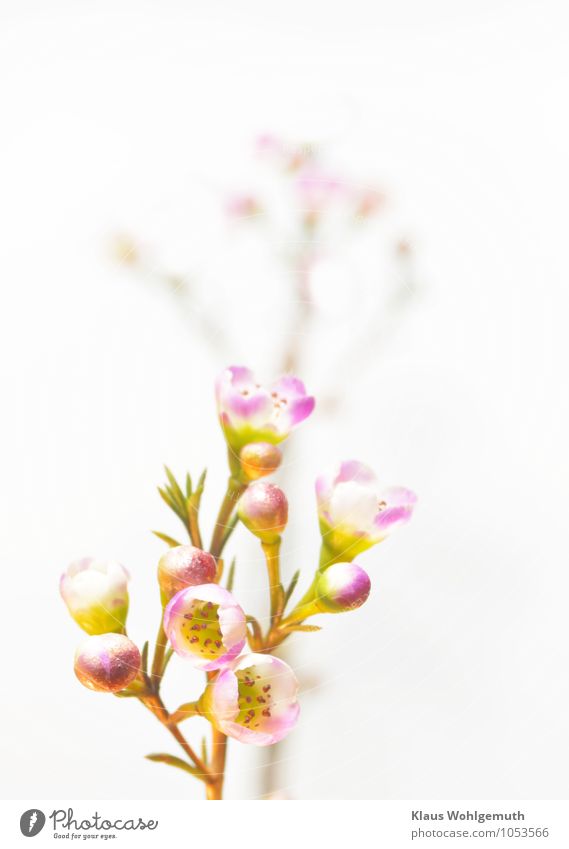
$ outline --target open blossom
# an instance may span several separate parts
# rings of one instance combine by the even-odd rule
[[[293,671],[284,661],[267,654],[245,654],[218,674],[213,682],[209,684],[200,701],[200,710],[221,732],[242,742],[259,746],[271,745],[280,741],[291,731],[297,721],[300,709],[297,701],[298,683]]]
[[[307,394],[303,382],[292,376],[284,376],[267,388],[257,382],[252,372],[247,367],[231,366],[221,373],[216,382],[216,397],[219,419],[228,445],[238,453],[242,447],[250,443],[258,442],[279,443],[288,437],[293,427],[307,418],[314,409],[315,399]]]
[[[85,642],[80,645],[76,653],[74,667],[76,675],[81,683],[88,688],[96,691],[109,692],[117,692],[128,686],[138,675],[141,664],[141,656],[137,647],[132,641],[122,634],[109,633],[107,634],[90,636]]]
[[[182,545],[170,548],[159,560],[158,569],[158,580],[161,592],[162,603],[166,604],[175,594],[186,587],[212,583],[216,579],[217,565],[215,560],[211,554],[191,545]]]
[[[375,475],[370,468],[361,463],[352,460],[343,462],[336,471],[329,475],[322,475],[317,478],[316,485],[319,518],[324,547],[331,555],[330,561],[351,561],[357,555],[383,540],[397,526],[408,521],[411,517],[417,496],[410,490],[400,487],[380,489]]]
[[[175,595],[166,607],[163,621],[164,629],[175,652],[190,661],[194,667],[206,671],[218,669],[233,661],[240,653],[245,644],[247,632],[245,614],[230,592],[216,584],[210,583],[186,588]]]
[[[130,577],[126,569],[117,561],[99,561],[92,558],[83,558],[72,563],[60,579],[60,592],[71,615],[82,629],[91,635],[124,631],[129,602],[127,583]]]

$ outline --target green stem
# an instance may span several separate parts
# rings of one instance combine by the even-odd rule
[[[310,616],[320,612],[316,606],[315,602],[316,598],[316,587],[321,574],[318,570],[315,575],[312,583],[304,595],[289,614],[280,623],[283,628],[291,624],[299,623]]]
[[[198,702],[189,702],[183,704],[170,715],[170,721],[175,724],[178,724],[188,718],[201,715],[201,713],[198,707]]]
[[[229,536],[227,532],[230,521],[236,502],[245,489],[247,485],[241,482],[234,477],[230,476],[225,494],[218,513],[210,545],[210,552],[217,560],[221,555],[224,547]]]
[[[163,618],[161,615],[160,623],[156,639],[151,674],[152,687],[156,691],[158,690],[164,669],[166,648],[167,647],[168,639],[164,631],[163,624]]]
[[[279,556],[281,541],[280,536],[275,543],[266,543],[262,542],[261,545],[266,561],[269,583],[271,628],[276,627],[282,616],[284,607],[284,590],[281,583],[280,576],[280,560]]]

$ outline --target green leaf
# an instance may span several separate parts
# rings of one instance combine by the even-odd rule
[[[314,632],[322,630],[321,626],[309,625],[293,625],[286,629],[291,631],[310,632]]]
[[[175,756],[163,753],[158,753],[154,754],[150,754],[145,756],[146,759],[155,762],[167,764],[185,771],[198,778],[203,778],[203,773],[196,768],[180,758]]]
[[[285,593],[284,601],[285,607],[293,594],[298,582],[300,574],[300,570],[297,570],[294,574],[288,587]]]
[[[233,588],[235,574],[236,560],[237,559],[233,558],[229,570],[226,583],[226,589],[231,592]]]
[[[183,544],[168,535],[154,530],[153,529],[152,533],[171,547],[177,547]]]
[[[191,477],[189,473],[187,473],[186,476],[186,497],[189,498],[192,494],[192,482]]]
[[[180,506],[185,505],[186,500],[184,495],[175,477],[167,466],[164,466],[165,471],[169,481],[175,499]]]
[[[141,654],[141,667],[144,675],[148,674],[147,673],[148,655],[149,647],[149,643],[147,640],[144,644]]]
[[[165,672],[169,662],[171,659],[174,653],[173,649],[171,647],[166,650],[164,658],[163,666],[162,671],[162,676],[163,676]]]
[[[182,511],[172,496],[171,492],[168,488],[164,489],[158,486],[158,491],[161,497],[171,510],[176,513],[181,520],[185,523],[186,519],[185,511],[186,510]]]

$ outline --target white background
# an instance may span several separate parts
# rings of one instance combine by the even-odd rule
[[[219,211],[225,188],[246,188],[255,170],[250,141],[265,129],[318,144],[327,160],[357,178],[382,184],[390,197],[374,255],[388,279],[390,245],[401,236],[413,242],[418,295],[386,340],[348,375],[338,372],[343,403],[332,418],[319,411],[295,436],[288,456],[291,508],[287,569],[310,568],[319,548],[311,482],[325,464],[352,455],[373,465],[386,482],[416,489],[421,504],[410,526],[360,559],[373,576],[374,595],[360,612],[324,620],[325,631],[296,640],[293,661],[303,680],[302,720],[280,756],[277,786],[289,798],[562,798],[568,793],[567,748],[567,254],[566,11],[562,2],[397,2],[178,3],[164,2],[2,3],[1,313],[2,429],[2,727],[3,795],[15,798],[199,798],[202,789],[183,773],[142,760],[145,752],[174,750],[164,730],[137,704],[88,693],[74,678],[71,658],[81,635],[57,595],[59,574],[77,556],[117,557],[132,571],[130,632],[139,643],[156,632],[158,611],[153,571],[163,546],[148,531],[176,529],[155,492],[165,461],[177,472],[211,470],[204,512],[210,525],[225,475],[222,440],[215,423],[211,384],[223,361],[178,311],[175,300],[111,261],[107,241],[117,229],[138,234],[170,269],[195,275],[205,300],[232,337],[231,361],[247,361],[264,377],[272,377],[274,343],[289,331],[282,321],[280,277],[254,240],[228,229]],[[367,316],[348,257],[337,265],[325,308],[331,330],[310,340],[311,360],[302,374],[312,389],[334,380],[335,354],[356,337]],[[228,797],[259,797],[263,753],[234,744],[229,757]],[[242,565],[236,591],[254,606],[264,598],[264,578],[258,554],[241,529],[234,540]],[[179,662],[164,693],[171,705],[198,694],[199,678]]]

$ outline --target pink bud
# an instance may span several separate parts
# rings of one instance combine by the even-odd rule
[[[91,636],[80,645],[76,653],[74,667],[76,676],[83,685],[92,690],[104,692],[117,692],[128,686],[138,675],[141,663],[140,653],[136,645],[124,635],[113,633]]]
[[[275,543],[282,534],[286,526],[288,517],[288,503],[284,492],[277,486],[264,482],[258,482],[249,486],[239,501],[237,510],[239,517],[246,527],[264,543]]]
[[[255,480],[271,474],[279,467],[282,460],[282,453],[277,446],[266,442],[259,442],[255,443],[251,443],[243,447],[240,453],[241,467],[244,474],[249,480]]]
[[[162,601],[164,605],[178,592],[187,587],[215,582],[217,568],[215,560],[212,555],[191,545],[182,545],[170,549],[160,558],[158,566],[158,581],[160,586]]]

